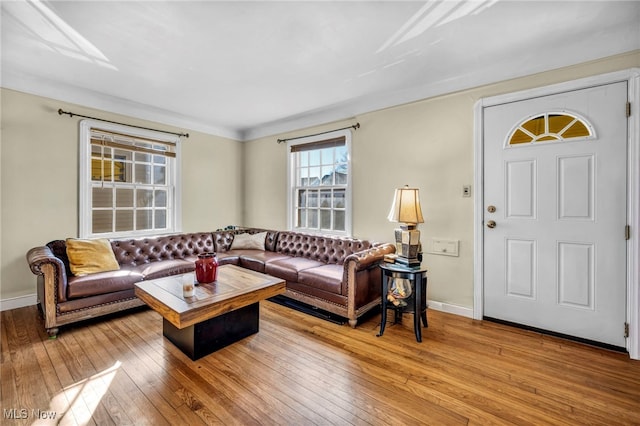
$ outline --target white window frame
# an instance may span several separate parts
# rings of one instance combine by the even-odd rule
[[[594,126],[584,117],[576,112],[564,110],[551,110],[529,115],[516,123],[507,134],[503,146],[506,149],[515,149],[524,147],[539,146],[543,146],[550,143],[578,142],[596,139],[597,137]],[[567,116],[575,119],[563,128],[560,132],[554,133],[550,132],[548,128],[549,120],[548,116],[558,115]],[[544,116],[547,128],[544,133],[538,135],[534,135],[523,127],[529,120]],[[564,138],[562,134],[573,125],[576,121],[585,126],[589,133],[587,136],[571,137]],[[510,144],[511,139],[517,130],[519,130],[531,137],[533,141],[526,143]],[[536,139],[547,136],[551,136],[557,138],[553,140],[541,141]]]
[[[149,235],[158,235],[162,233],[175,233],[181,231],[181,191],[180,140],[179,136],[170,134],[88,119],[80,120],[79,155],[79,238],[114,238],[127,236],[138,237]],[[167,219],[167,227],[164,231],[154,230],[113,232],[96,234],[92,232],[92,200],[91,159],[91,135],[92,129],[129,135],[133,137],[147,138],[175,144],[175,156],[172,167],[168,168],[168,178],[174,185],[170,185],[167,202],[172,207]]]
[[[341,130],[287,141],[287,163],[288,175],[287,186],[288,190],[287,209],[287,221],[289,230],[329,235],[345,236],[350,237],[352,236],[352,167],[352,159],[351,150],[352,134],[350,130]],[[296,170],[296,165],[294,159],[294,155],[291,151],[291,146],[302,145],[337,138],[344,137],[347,151],[347,165],[348,169],[346,190],[345,197],[345,231],[316,230],[305,228],[297,228],[295,223],[296,213],[296,178],[295,174]]]

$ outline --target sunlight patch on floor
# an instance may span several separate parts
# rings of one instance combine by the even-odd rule
[[[67,423],[83,425],[89,423],[98,405],[110,386],[116,374],[122,363],[118,360],[113,366],[103,371],[98,373],[67,387],[61,392],[52,398],[48,412],[49,416],[43,416],[32,424],[37,425]]]

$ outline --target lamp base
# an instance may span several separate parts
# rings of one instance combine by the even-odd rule
[[[418,258],[407,258],[398,256],[395,260],[395,263],[404,265],[410,267],[419,267],[421,264],[421,260]]]
[[[405,225],[395,230],[396,250],[397,257],[395,262],[411,267],[421,265],[421,254],[420,231],[416,229],[416,225]]]

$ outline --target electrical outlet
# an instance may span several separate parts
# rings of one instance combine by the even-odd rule
[[[463,185],[463,189],[462,194],[463,197],[471,197],[471,185]]]

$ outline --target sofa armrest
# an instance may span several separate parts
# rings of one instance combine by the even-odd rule
[[[376,302],[380,297],[379,280],[380,274],[375,267],[380,263],[384,261],[384,255],[395,252],[395,246],[391,244],[382,244],[363,251],[351,254],[345,258],[344,267],[344,275],[343,284],[346,284],[347,304],[347,316],[351,327],[355,327],[357,322],[357,310],[365,306]]]
[[[345,271],[347,271],[349,264],[353,262],[355,267],[355,271],[363,270],[375,265],[384,260],[384,256],[387,254],[395,253],[395,247],[393,244],[385,243],[366,250],[351,254],[345,258]]]
[[[45,303],[50,296],[55,308],[55,303],[61,301],[66,301],[67,289],[67,279],[66,270],[63,262],[55,256],[49,247],[45,246],[31,248],[26,254],[26,258],[32,273],[43,277],[45,285],[41,290],[38,285],[38,298],[41,303]],[[43,309],[49,308],[42,305]],[[44,294],[39,293],[44,292]]]

